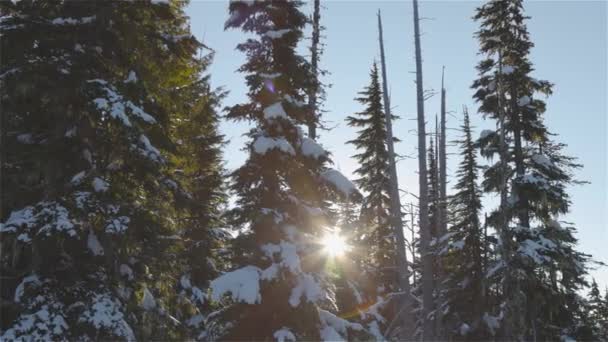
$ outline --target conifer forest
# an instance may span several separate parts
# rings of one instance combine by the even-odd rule
[[[401,0],[386,3],[373,1],[301,0],[1,0],[0,9],[0,341],[608,341],[608,259],[607,192],[606,23],[607,3],[517,0],[449,1]],[[604,21],[580,16],[576,10],[594,4]],[[574,29],[555,43],[558,25]],[[567,65],[568,51],[589,57]],[[583,31],[589,26],[605,39],[593,40]],[[579,51],[584,43],[600,50]],[[561,43],[561,51],[546,48]],[[554,19],[557,12],[570,16]]]

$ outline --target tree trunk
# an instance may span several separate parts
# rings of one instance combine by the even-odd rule
[[[403,311],[402,317],[401,338],[406,339],[410,338],[414,328],[410,293],[409,274],[407,258],[405,251],[405,243],[398,184],[394,147],[392,127],[392,117],[390,109],[390,103],[388,95],[388,91],[384,50],[382,30],[382,25],[380,11],[378,11],[379,42],[380,46],[382,76],[383,80],[383,97],[385,109],[387,137],[387,146],[389,157],[391,186],[390,190],[391,208],[392,224],[397,243],[397,255],[399,279],[399,284],[402,292],[404,292],[403,299],[401,304]]]
[[[423,303],[422,311],[423,329],[423,340],[428,341],[434,340],[433,323],[429,319],[428,315],[432,312],[434,307],[433,296],[434,289],[433,282],[433,257],[429,250],[430,238],[428,203],[427,167],[426,162],[426,141],[423,86],[422,64],[419,23],[418,0],[413,0],[413,7],[415,42],[416,72],[417,100],[418,142],[419,176],[419,226],[421,242],[421,255],[423,267],[422,274],[422,281]]]
[[[522,145],[521,128],[521,118],[519,113],[518,96],[515,83],[511,85],[510,114],[513,123],[514,137],[514,153],[516,169],[516,173],[518,177],[523,177],[525,170]],[[518,216],[521,226],[530,228],[528,209],[528,202],[525,196],[518,196],[520,203],[518,210]]]
[[[311,139],[316,139],[317,109],[317,96],[319,87],[318,70],[318,65],[319,53],[318,48],[320,37],[320,0],[314,0],[313,27],[312,35],[311,58],[311,67],[313,74],[313,84],[309,91],[308,97],[309,101],[308,106],[309,106],[310,114],[308,125],[308,134]]]
[[[444,83],[443,72],[442,73],[441,104],[440,121],[439,159],[439,172],[440,194],[440,231],[442,235],[447,233],[447,154],[446,131],[446,91],[444,87]]]

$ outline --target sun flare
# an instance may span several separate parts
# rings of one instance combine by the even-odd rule
[[[337,257],[344,254],[348,248],[348,246],[343,238],[339,234],[335,232],[331,232],[326,234],[321,241],[323,248],[324,252],[333,257]]]

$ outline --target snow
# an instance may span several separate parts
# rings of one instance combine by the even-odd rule
[[[319,308],[319,318],[321,322],[322,327],[320,333],[322,341],[342,341],[346,340],[342,336],[347,333],[347,329],[351,329],[359,331],[364,329],[361,325],[357,323],[352,323],[333,314],[328,311]]]
[[[296,287],[292,289],[292,291],[289,300],[289,304],[293,307],[299,306],[302,296],[304,296],[308,302],[314,303],[322,297],[322,290],[320,286],[313,277],[309,274],[300,274],[298,277],[298,281]]]
[[[156,306],[156,302],[154,297],[150,291],[149,292],[148,288],[144,288],[142,301],[141,306],[146,310],[150,310],[155,308]]]
[[[19,285],[16,287],[14,296],[14,300],[16,303],[20,303],[21,299],[25,292],[25,287],[30,283],[34,284],[32,285],[37,285],[41,283],[39,277],[35,274],[31,274],[31,275],[24,277]]]
[[[51,24],[56,25],[71,25],[82,24],[86,24],[90,23],[94,21],[96,17],[94,16],[91,16],[87,17],[83,17],[79,19],[69,18],[56,18],[52,20],[51,19]]]
[[[520,243],[520,245],[517,252],[533,260],[537,264],[542,264],[548,258],[545,256],[540,254],[538,252],[547,250],[547,248],[530,239],[526,239]]]
[[[98,109],[104,113],[109,113],[114,118],[118,119],[126,126],[131,127],[132,125],[126,113],[126,109],[128,108],[132,114],[149,124],[157,123],[154,118],[132,102],[124,99],[124,97],[120,95],[112,88],[107,86],[107,82],[99,79],[88,80],[89,83],[96,83],[102,85],[101,89],[106,93],[106,98],[97,98],[92,101]]]
[[[312,139],[306,137],[302,139],[301,145],[300,147],[303,155],[309,157],[311,157],[317,159],[319,158],[327,155],[327,151]]]
[[[521,177],[521,183],[532,184],[539,185],[542,187],[544,187],[548,186],[547,181],[545,178],[539,175],[535,174],[526,174]]]
[[[124,106],[122,103],[114,103],[111,108],[109,102],[105,99],[101,98],[97,98],[92,101],[96,105],[97,109],[104,111],[104,113],[109,110],[110,115],[114,118],[119,119],[126,127],[131,127],[132,125],[130,121],[125,113]]]
[[[85,171],[82,171],[73,176],[70,182],[73,185],[78,185],[82,180],[85,177],[86,173]]]
[[[290,103],[298,107],[303,107],[308,105],[303,101],[298,100],[291,96],[287,94],[288,95],[284,95],[283,98]]]
[[[124,83],[131,83],[136,82],[138,78],[137,79],[136,73],[132,70],[131,70],[128,75],[128,76],[124,81]]]
[[[277,78],[281,76],[281,73],[259,73],[260,77],[267,79],[273,79]]]
[[[260,275],[261,271],[258,267],[252,266],[246,266],[244,267],[224,274],[211,282],[210,286],[212,293],[212,300],[219,301],[224,294],[230,293],[232,299],[238,302],[244,302],[250,304],[261,303],[260,284]]]
[[[363,298],[360,293],[360,292],[356,286],[349,280],[347,280],[347,284],[351,290],[353,295],[354,295],[356,300],[358,304],[362,304],[363,302]]]
[[[458,240],[460,241],[453,242],[449,245],[453,248],[457,250],[461,250],[463,249],[465,244],[465,240]]]
[[[284,35],[291,31],[291,29],[282,29],[278,30],[270,30],[265,33],[265,35],[271,39],[277,39],[281,38]]]
[[[199,314],[194,316],[193,316],[185,322],[186,324],[187,325],[191,327],[199,327],[201,323],[203,323],[205,319],[203,315]]]
[[[278,244],[266,244],[261,247],[266,256],[272,258],[274,254],[279,253],[281,259],[280,266],[284,267],[295,273],[301,271],[300,264],[300,259],[297,253],[297,249],[295,245],[288,242],[282,241]]]
[[[466,323],[462,323],[462,324],[459,329],[459,334],[462,336],[464,336],[468,334],[469,331],[470,333],[471,327]]]
[[[32,314],[21,314],[11,328],[1,332],[0,341],[53,341],[65,339],[64,334],[68,328],[65,318],[62,313],[63,306],[55,302],[51,304],[45,304],[41,306],[40,310]],[[46,298],[42,298],[44,301]]]
[[[132,270],[129,266],[125,264],[121,264],[119,268],[119,273],[123,276],[124,276],[129,280],[133,280],[134,278],[134,274]]]
[[[17,136],[17,141],[23,144],[33,144],[34,142],[33,137],[31,133],[25,133]]]
[[[500,327],[499,321],[498,318],[488,314],[489,313],[484,313],[484,315],[482,319],[490,331],[492,335],[494,335],[496,330]]]
[[[491,269],[487,271],[486,276],[486,278],[490,278],[497,272],[505,266],[505,265],[504,261],[500,260],[502,261],[497,262]]]
[[[165,160],[164,159],[161,155],[159,150],[154,147],[150,142],[147,136],[146,136],[142,134],[139,138],[139,142],[141,143],[141,147],[137,149],[142,153],[142,155],[145,157],[151,160],[152,161],[161,163]]]
[[[93,305],[87,310],[83,312],[79,319],[80,322],[86,322],[93,325],[97,329],[110,330],[114,335],[123,337],[126,341],[135,341],[135,334],[124,318],[124,314],[120,310],[120,304],[108,294],[96,294],[93,299]]]
[[[492,80],[493,81],[489,82],[488,86],[488,90],[491,92],[495,91],[496,89],[496,81]]]
[[[295,335],[287,328],[286,327],[282,327],[281,329],[274,332],[273,337],[278,341],[276,342],[281,342],[296,341]]]
[[[37,219],[34,214],[34,207],[28,206],[20,210],[11,212],[9,217],[6,222],[0,225],[0,232],[14,232],[17,230],[14,228],[18,228],[22,226],[31,227],[36,223]]]
[[[122,233],[128,229],[128,223],[130,222],[130,218],[126,216],[122,216],[114,218],[113,218],[108,221],[108,223],[105,228],[108,233],[113,233],[115,234]]]
[[[348,197],[352,194],[357,193],[357,189],[353,183],[349,180],[340,172],[334,169],[329,169],[321,173],[321,177],[326,181],[334,186],[337,190],[343,194]]]
[[[536,154],[531,157],[531,158],[534,163],[548,170],[549,170],[555,167],[555,165],[550,160],[547,156],[540,154]]]
[[[55,202],[40,202],[35,206],[28,206],[22,209],[12,212],[6,222],[0,225],[0,232],[8,232],[17,233],[17,229],[24,230],[28,230],[44,223],[41,227],[39,227],[37,232],[31,232],[37,235],[45,234],[47,237],[56,232],[61,233],[66,233],[71,236],[76,236],[75,226],[71,221],[68,210],[61,205]],[[22,231],[18,238],[22,242],[31,242],[30,231]]]
[[[263,110],[264,115],[264,119],[271,120],[279,118],[288,119],[287,113],[285,111],[281,103],[282,102],[276,102]]]
[[[495,133],[495,131],[491,130],[483,130],[480,134],[480,138],[478,139],[484,139],[491,135]]]
[[[272,265],[262,271],[260,277],[263,280],[271,280],[277,277],[277,276],[279,272],[279,265],[275,263],[272,264]]]
[[[87,246],[94,256],[99,256],[104,254],[104,250],[102,246],[94,232],[90,230],[88,235],[87,242]]]
[[[284,138],[282,137],[275,138],[263,136],[258,136],[253,144],[253,149],[255,153],[264,155],[266,153],[270,150],[277,149],[291,155],[295,155],[295,151],[291,144]]]
[[[151,0],[151,3],[154,4],[167,4],[167,5],[169,4],[169,0]]]
[[[182,276],[180,279],[180,284],[184,289],[188,289],[192,287],[189,275],[182,275]]]
[[[531,103],[531,98],[528,96],[523,96],[519,98],[517,102],[518,106],[525,106]]]
[[[92,182],[92,185],[96,193],[97,192],[105,192],[108,190],[109,186],[109,184],[104,180],[98,177],[95,177]]]

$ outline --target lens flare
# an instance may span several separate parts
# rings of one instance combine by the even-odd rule
[[[347,251],[348,247],[343,237],[341,237],[337,232],[332,232],[327,234],[322,238],[321,243],[323,247],[324,252],[330,256],[335,257],[341,256]]]
[[[264,79],[264,84],[267,90],[271,92],[271,93],[275,93],[275,88],[272,80],[268,79],[266,79],[265,81]]]

